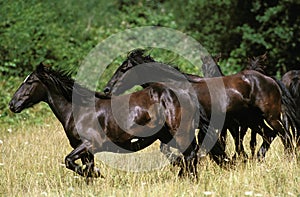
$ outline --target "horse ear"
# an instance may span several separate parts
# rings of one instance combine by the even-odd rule
[[[36,71],[39,72],[43,71],[45,67],[43,63],[42,62],[37,66]]]
[[[223,53],[218,53],[218,54],[213,57],[213,58],[216,64],[217,63],[220,61],[222,54]]]
[[[255,59],[253,58],[248,57],[247,60],[248,64],[252,64],[250,63]]]
[[[267,52],[266,52],[262,55],[261,56],[261,61],[263,61],[263,62],[267,60]]]
[[[205,55],[206,56],[201,56],[201,59],[203,64],[207,64],[210,58],[209,56]]]
[[[36,71],[39,73],[46,71],[49,67],[49,65],[47,65],[42,62],[37,66]]]

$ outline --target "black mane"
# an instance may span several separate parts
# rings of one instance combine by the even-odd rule
[[[249,58],[248,61],[249,61],[248,65],[246,69],[250,70],[254,70],[259,72],[263,74],[267,74],[265,72],[266,66],[265,66],[267,58],[267,55],[265,54],[262,55],[257,57],[250,58],[252,59]]]
[[[145,53],[146,51],[142,49],[136,49],[128,53],[127,58],[127,60],[129,60],[136,65],[144,63],[155,62],[155,60],[149,55],[145,55]]]
[[[98,98],[105,99],[111,98],[110,97],[99,92],[95,92],[88,89],[75,82],[75,80],[71,78],[71,72],[67,72],[63,70],[54,70],[42,64],[40,64],[37,68],[35,72],[34,72],[39,79],[48,86],[54,88],[68,100],[68,101],[77,103],[79,101],[80,104],[84,104],[93,100],[94,96]]]
[[[213,57],[209,56],[203,56],[202,58],[201,56],[202,64],[202,70],[204,77],[210,78],[215,77],[224,76],[224,75],[220,67],[217,63],[219,61],[220,57],[220,56]]]

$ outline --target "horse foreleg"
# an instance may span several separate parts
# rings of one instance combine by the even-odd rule
[[[65,164],[67,168],[73,171],[82,176],[93,177],[98,177],[100,176],[100,172],[94,169],[94,156],[90,153],[88,151],[88,147],[87,143],[82,143],[82,144],[72,151],[71,152],[71,153],[66,156],[65,160]],[[83,163],[87,165],[88,166],[84,169],[79,165],[76,163],[74,162],[79,159],[82,159]]]
[[[258,160],[262,161],[265,157],[266,153],[270,147],[270,142],[269,142],[265,140],[264,139],[263,143],[260,148],[257,155]]]
[[[222,145],[224,148],[224,150],[226,146],[227,134],[227,127],[223,127],[220,132],[220,137],[219,138],[220,140],[219,141]]]
[[[202,128],[199,132],[197,138],[198,136],[198,140],[201,145],[209,154],[212,158],[218,165],[223,166],[229,163],[230,163],[230,161],[225,151],[225,141],[223,140],[224,138],[218,136],[218,134],[213,130],[215,129],[209,129],[207,130]],[[224,134],[224,132],[226,137],[226,130],[222,130],[221,134]]]
[[[86,169],[85,167],[84,172],[88,172],[86,174],[87,177],[98,177],[105,178],[100,174],[100,170],[99,169],[95,167],[94,160],[94,155],[89,152],[86,153],[88,154],[86,154],[81,158],[82,164],[86,166]]]
[[[199,147],[197,144],[195,139],[194,139],[191,144],[183,153],[184,156],[183,161],[183,167],[182,165],[178,175],[180,176],[178,177],[182,177],[185,175],[191,176],[197,179],[197,164],[198,162],[197,153],[199,149]]]
[[[213,146],[209,153],[213,160],[219,165],[223,167],[224,165],[225,167],[230,164],[231,164],[231,162],[227,155],[225,151],[225,148],[223,143],[220,143],[220,140],[218,139]]]
[[[244,149],[243,142],[243,140],[247,131],[248,127],[240,127],[237,125],[233,126],[235,127],[230,128],[230,132],[231,132],[233,139],[234,137],[235,147],[235,154],[233,158],[233,159],[237,159],[240,156],[244,157],[242,158],[247,158],[247,155]]]

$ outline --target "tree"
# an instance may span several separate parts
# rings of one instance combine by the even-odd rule
[[[300,56],[298,52],[300,48],[299,42],[300,22],[300,18],[297,14],[300,10],[300,2],[287,0],[269,1],[264,1],[262,2],[257,0],[253,1],[249,9],[255,17],[255,20],[244,24],[237,27],[235,31],[242,35],[242,40],[239,47],[231,52],[231,56],[234,58],[237,54],[244,50],[247,56],[255,56],[260,55],[266,52],[268,53],[269,66],[267,68],[267,73],[271,75],[279,75],[284,73],[288,70],[295,69],[299,69],[299,65]]]

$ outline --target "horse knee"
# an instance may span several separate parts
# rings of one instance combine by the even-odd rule
[[[71,167],[73,162],[71,158],[67,157],[65,157],[65,164],[66,168],[70,169],[73,167]]]

